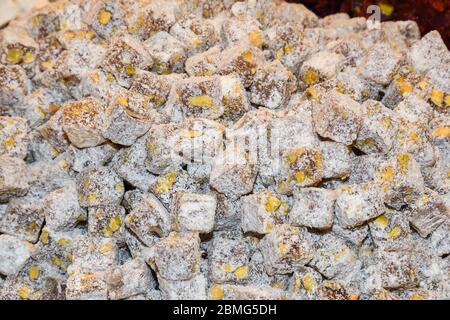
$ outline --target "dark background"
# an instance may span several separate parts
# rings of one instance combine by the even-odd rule
[[[450,46],[450,0],[417,0],[413,1],[401,0],[291,0],[288,2],[295,2],[303,4],[318,15],[323,17],[338,12],[345,12],[353,16],[369,16],[366,12],[367,6],[375,4],[384,4],[388,9],[391,5],[393,10],[390,15],[382,14],[382,21],[393,20],[413,20],[418,23],[420,30],[423,35],[432,30],[438,30],[446,43],[448,49]]]

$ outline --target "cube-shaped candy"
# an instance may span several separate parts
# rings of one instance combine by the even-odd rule
[[[185,118],[196,117],[212,119],[218,119],[224,112],[224,107],[222,103],[221,87],[220,76],[212,76],[210,77],[193,77],[178,81],[174,85],[169,96],[166,108],[166,113],[168,113],[172,120],[178,122]]]
[[[263,42],[263,38],[262,33],[260,29],[260,22],[256,19],[250,15],[241,13],[236,4],[230,10],[236,12],[233,16],[228,19],[224,20],[222,27],[222,36],[227,47],[231,46],[237,43],[247,43],[256,47],[262,48]]]
[[[146,70],[152,66],[152,60],[141,43],[131,36],[125,35],[127,36],[118,36],[111,40],[108,50],[105,55],[105,59],[102,63],[103,69],[114,76],[119,85],[124,87],[129,88],[132,82],[132,78],[138,69]]]
[[[31,256],[33,250],[33,246],[29,243],[13,236],[5,234],[1,234],[0,237],[0,274],[7,276],[15,276],[23,267]]]
[[[394,110],[398,117],[407,122],[412,123],[421,123],[427,125],[434,117],[434,113],[433,109],[430,104],[417,95],[415,94],[407,94],[404,100],[397,105]]]
[[[381,41],[374,44],[369,50],[364,60],[359,67],[359,73],[367,80],[380,85],[387,85],[391,82],[403,59],[403,55],[387,42]]]
[[[220,147],[222,147],[222,142],[225,129],[220,123],[206,119],[190,119],[185,121],[181,124],[174,137],[175,141],[174,152],[182,157],[183,163],[190,164],[196,163],[201,164],[211,165],[215,156],[218,152]]]
[[[7,207],[4,215],[0,223],[0,232],[16,236],[21,239],[29,241],[34,243],[38,241],[40,231],[43,225],[45,217],[43,211],[42,203],[39,198],[29,197],[24,197],[22,198],[17,198],[10,200]]]
[[[147,156],[145,162],[147,170],[155,174],[162,174],[171,169],[175,169],[181,161],[180,157],[174,153],[175,139],[175,133],[178,128],[177,124],[171,123],[166,124],[153,125],[148,134],[148,137],[146,142]]]
[[[368,182],[373,180],[381,164],[385,162],[387,158],[385,155],[379,154],[371,154],[367,155],[363,155],[352,158],[351,171],[348,181],[349,183],[354,184]]]
[[[124,18],[126,10],[124,4],[119,2],[108,0],[103,0],[95,3],[89,10],[89,11],[83,20],[99,35],[103,38],[108,39],[114,34],[119,26],[124,24]]]
[[[182,231],[192,231],[202,233],[208,233],[213,231],[217,201],[214,195],[205,194],[183,193],[177,193],[175,197],[173,209],[175,215],[177,230]]]
[[[105,125],[102,135],[114,143],[127,146],[132,145],[136,140],[138,138],[147,132],[153,122],[158,122],[159,115],[153,110],[149,109],[148,99],[144,96],[130,91],[123,91],[113,98],[105,113]]]
[[[299,77],[301,86],[305,88],[311,85],[334,78],[341,69],[345,57],[341,54],[325,51],[320,51],[304,62],[301,67],[299,73]]]
[[[340,281],[324,280],[317,289],[317,299],[322,300],[357,300],[359,297],[358,291],[350,285],[345,281]]]
[[[434,231],[443,223],[449,220],[450,216],[448,208],[440,195],[436,192],[427,188],[424,195],[418,199],[415,203],[411,205],[412,209],[412,213],[409,220],[413,228],[424,238]]]
[[[142,70],[137,70],[130,88],[130,91],[135,92],[148,97],[148,102],[151,109],[160,109],[166,102],[172,86],[174,82],[175,82],[183,78],[177,75],[167,75],[163,76],[150,72]]]
[[[220,77],[221,89],[221,101],[224,109],[223,118],[225,119],[236,120],[243,116],[246,112],[250,110],[250,104],[247,97],[247,93],[239,77],[233,73],[229,75],[223,76]]]
[[[302,188],[294,191],[294,201],[293,206],[289,214],[289,221],[291,225],[302,226],[321,230],[326,229],[330,229],[333,223],[334,217],[334,206],[336,195],[333,190],[329,190],[317,188]]]
[[[188,172],[184,170],[173,170],[161,175],[150,184],[149,191],[156,195],[160,200],[166,207],[170,207],[171,202],[172,203],[175,196],[176,192],[184,192],[203,193],[207,191],[206,180],[203,179],[197,180],[193,177],[189,176]]]
[[[341,226],[345,228],[351,228],[359,226],[363,224],[367,221],[376,217],[384,213],[384,206],[383,199],[375,183],[371,182],[367,183],[345,186],[341,188],[336,201],[335,213]]]
[[[118,248],[114,239],[108,238],[89,236],[79,236],[76,240],[73,252],[73,262],[69,270],[69,274],[71,270],[76,272],[79,271],[105,271],[110,267],[116,265],[118,261]]]
[[[45,140],[45,142],[49,144],[51,148],[51,154],[52,158],[54,158],[67,149],[70,144],[70,142],[64,128],[63,116],[64,110],[63,108],[59,108],[45,123],[35,129],[34,133],[35,139]],[[103,139],[98,136],[97,139]]]
[[[191,279],[185,280],[168,280],[161,277],[158,280],[159,287],[161,291],[163,299],[172,300],[207,300],[207,280],[203,274],[198,274]]]
[[[117,205],[108,205],[104,206],[90,207],[88,213],[88,228],[89,234],[93,236],[106,237],[106,238],[111,237],[115,239],[117,244],[123,244],[125,241],[125,211],[124,207]]]
[[[266,62],[263,52],[258,48],[243,42],[245,43],[239,43],[222,51],[218,60],[218,69],[220,74],[226,75],[232,73],[238,74],[243,84],[246,88],[251,86],[253,82],[254,76],[258,68],[264,65]]]
[[[247,156],[247,152],[235,144],[230,144],[225,150],[217,155],[214,161],[210,177],[210,185],[219,192],[224,194],[229,197],[236,198],[251,192],[253,189],[253,185],[256,178],[256,173],[255,166]]]
[[[424,181],[418,164],[409,153],[398,153],[392,156],[389,160],[380,165],[375,176],[375,180],[381,187],[382,195],[386,204],[398,210],[404,205],[408,204],[412,204],[424,194]]]
[[[448,220],[442,224],[434,231],[430,237],[430,240],[432,245],[436,251],[437,255],[442,256],[448,255],[450,252],[450,240],[448,236],[448,235],[450,231],[450,223]]]
[[[69,276],[67,280],[66,287],[66,299],[71,300],[107,300],[108,297],[107,292],[108,287],[105,278],[105,272],[76,272]]]
[[[277,197],[276,195],[269,192],[261,192],[250,195],[241,198],[241,227],[244,232],[252,232],[260,234],[266,234],[271,232],[275,224],[280,224],[285,222],[287,213],[289,209],[288,207],[288,203]]]
[[[25,30],[13,26],[8,28],[4,28],[1,33],[0,42],[1,49],[0,52],[0,63],[6,65],[20,65],[26,72],[29,77],[33,76],[39,49],[38,44],[29,36]]]
[[[86,218],[86,211],[79,206],[77,193],[75,185],[71,184],[65,187],[57,189],[46,196],[43,203],[43,212],[45,216],[46,224],[47,228],[53,231],[66,231],[71,229],[80,221]]]
[[[123,181],[114,171],[107,167],[97,166],[89,166],[77,175],[77,186],[80,205],[84,207],[112,204],[119,204],[125,191]]]
[[[187,232],[189,233],[172,233],[166,238],[162,240],[156,245],[154,263],[159,276],[168,280],[186,280],[191,279],[198,273],[200,258],[200,240],[197,233]]]
[[[125,16],[125,20],[128,27],[128,32],[139,37],[139,38],[143,40],[147,39],[151,36],[160,31],[167,31],[175,24],[176,20],[175,14],[176,14],[177,3],[174,1],[157,0],[150,2],[137,1],[129,4],[131,6],[127,11],[127,15]]]
[[[413,249],[413,241],[411,237],[411,229],[408,222],[405,218],[405,213],[387,208],[384,214],[381,215],[369,223],[371,237],[376,247],[386,251],[407,251]]]
[[[77,228],[70,231],[58,232],[51,231],[47,227],[43,227],[41,232],[39,241],[36,245],[37,253],[32,257],[42,266],[41,270],[46,270],[52,275],[67,277],[68,266],[73,262],[73,251],[75,247],[77,237],[78,237],[84,234],[84,230]]]
[[[285,180],[279,180],[279,189],[284,189],[284,186],[280,186],[280,184],[285,184],[289,187],[293,186],[300,187],[316,185],[322,180],[324,171],[323,164],[323,156],[321,150],[315,147],[297,147],[299,148],[288,149],[283,156],[283,160],[284,170],[281,171],[281,175]]]
[[[111,267],[106,274],[106,280],[108,287],[108,297],[113,300],[125,299],[136,295],[145,293],[153,287],[154,287],[154,282],[149,268],[143,259],[139,258],[131,259],[124,263],[123,265]]]
[[[107,103],[111,99],[113,94],[122,89],[117,82],[113,75],[110,73],[101,69],[91,69],[83,73],[80,78],[80,82],[77,90],[73,93],[78,100],[82,97],[91,96],[102,101],[102,102]]]
[[[429,130],[426,125],[420,122],[409,122],[406,120],[401,118],[399,122],[399,129],[394,141],[393,150],[398,153],[407,153],[411,154],[422,170],[432,167],[436,161],[436,154],[435,149],[432,143]]]
[[[152,246],[156,241],[159,238],[167,236],[171,230],[172,218],[161,202],[152,194],[146,193],[142,198],[125,218],[126,226],[137,235],[142,242],[148,246]]]
[[[448,74],[449,70],[448,61],[450,57],[450,53],[438,31],[434,30],[423,36],[421,40],[414,43],[411,47],[408,58],[416,72],[427,75],[438,88],[443,91],[450,92],[450,86],[448,80]]]
[[[341,72],[337,74],[336,78],[333,80],[336,91],[343,94],[348,94],[351,98],[360,103],[364,101],[368,98],[374,98],[378,97],[379,91],[379,87],[368,83],[368,81],[362,78],[357,72],[355,67],[347,67]]]
[[[367,225],[364,225],[350,229],[342,227],[337,220],[336,216],[333,224],[332,229],[333,234],[334,234],[348,242],[357,246],[361,246],[362,245],[364,241],[369,235],[369,229]]]
[[[5,66],[0,64],[0,103],[5,106],[10,106],[14,105],[23,99],[31,90],[31,86],[24,70],[19,66]]]
[[[151,173],[146,170],[145,161],[147,157],[147,150],[146,148],[147,136],[143,136],[136,141],[130,148],[124,148],[117,152],[111,162],[111,166],[117,173],[121,177],[127,182],[140,190],[147,191],[155,178]]]
[[[105,139],[102,134],[102,130],[104,125],[104,109],[100,102],[93,98],[86,98],[81,100],[69,102],[64,105],[62,111],[62,122],[64,131],[72,144],[79,148],[92,147],[103,143]]]
[[[308,263],[313,257],[309,241],[299,228],[284,224],[284,225],[275,226],[272,232],[265,236],[261,241],[259,246],[264,258],[264,265],[267,273],[271,275],[279,273],[283,274],[287,273],[291,273],[300,267]]]
[[[351,163],[352,165],[351,155],[349,147],[344,144],[330,141],[319,141],[319,149],[321,150],[323,157],[323,179],[338,178],[346,178],[351,172]]]
[[[184,63],[187,57],[187,48],[183,43],[173,36],[165,31],[162,31],[157,33],[145,41],[144,45],[148,53],[154,61],[152,71],[164,75],[174,72],[182,72],[184,68]]]
[[[188,18],[178,20],[170,29],[170,34],[180,41],[187,49],[188,55],[203,52],[217,43],[219,39],[219,33],[214,24],[209,20],[202,19],[192,16],[186,17]]]
[[[307,300],[315,298],[317,294],[317,290],[319,286],[323,280],[322,275],[311,267],[300,267],[299,270],[295,271],[290,280],[289,288],[292,294],[295,299]]]
[[[330,234],[325,234],[320,240],[314,244],[314,256],[310,264],[312,266],[328,279],[334,278],[340,275],[343,276],[347,275],[353,268],[357,267],[358,263],[357,255],[346,245],[344,241]]]
[[[103,165],[110,161],[113,156],[117,151],[117,149],[114,145],[110,144],[104,144],[99,146],[81,149],[71,146],[68,149],[69,154],[71,154],[72,158],[71,165],[71,169],[77,172],[81,172],[82,170],[90,165]]]
[[[384,95],[381,101],[388,109],[393,109],[415,90],[416,81],[417,82],[415,78],[416,74],[406,73],[408,72],[402,72],[402,69],[400,69],[398,74],[394,78],[390,85],[388,86]]]
[[[218,60],[221,49],[219,46],[215,46],[206,51],[199,53],[188,58],[185,63],[185,69],[189,76],[211,76],[217,73],[217,68]]]
[[[410,252],[398,252],[376,251],[377,263],[377,270],[379,273],[381,280],[381,286],[385,289],[402,289],[413,288],[419,285],[418,271],[413,258]]]
[[[25,163],[23,160],[6,156],[0,156],[0,202],[6,202],[12,197],[25,195],[27,192],[29,187],[27,175],[27,168]]]
[[[271,109],[283,108],[289,100],[291,95],[296,89],[296,80],[294,75],[279,62],[275,61],[276,62],[263,66],[256,71],[251,88],[251,102]]]
[[[247,243],[225,236],[215,235],[209,251],[210,257],[209,264],[210,280],[215,283],[226,283],[230,282],[237,283],[241,283],[246,281],[250,275],[249,271],[250,249]]]
[[[284,291],[280,289],[275,288],[268,286],[246,286],[242,285],[222,284],[224,285],[213,284],[209,290],[209,298],[212,300],[288,300],[288,294]]]
[[[12,157],[16,157],[22,159],[26,157],[28,149],[28,141],[29,139],[27,133],[29,130],[26,119],[17,117],[0,117],[0,155],[4,155]]]
[[[331,139],[331,140],[349,145],[356,139],[361,126],[361,106],[349,96],[332,91],[333,92],[328,92],[320,97],[321,101],[313,107],[313,117],[315,129],[320,136]]]
[[[386,154],[392,147],[396,135],[398,130],[398,125],[395,113],[383,106],[380,102],[372,100],[368,100],[363,103],[364,113],[361,126],[355,145],[356,148],[367,154],[374,153],[382,153]]]

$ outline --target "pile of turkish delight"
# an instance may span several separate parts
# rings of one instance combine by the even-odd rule
[[[301,5],[275,0],[98,0],[59,0],[12,21],[0,34],[0,299],[346,299],[450,299],[450,53],[436,30],[421,37],[415,21],[374,23],[339,13],[321,19]]]

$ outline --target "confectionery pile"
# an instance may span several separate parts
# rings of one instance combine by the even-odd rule
[[[319,18],[302,5],[275,0],[132,0],[60,0],[12,20],[0,33],[0,299],[346,299],[450,299],[450,53],[437,30],[422,36],[414,21],[384,22],[377,26],[341,13]]]

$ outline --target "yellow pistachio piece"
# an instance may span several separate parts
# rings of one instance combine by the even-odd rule
[[[13,137],[9,137],[5,139],[4,144],[4,145],[6,149],[10,149],[15,146],[15,141]]]
[[[26,64],[28,64],[32,63],[35,59],[34,55],[30,52],[26,52],[23,58],[23,62]]]
[[[306,175],[304,171],[297,171],[296,173],[295,171],[294,178],[297,183],[303,183],[306,179]]]
[[[253,55],[251,51],[250,50],[246,50],[248,51],[243,52],[241,56],[244,61],[250,64],[253,64],[254,62]]]
[[[235,268],[229,264],[223,264],[222,267],[223,271],[227,273],[232,272]]]
[[[436,106],[441,107],[443,103],[444,98],[444,94],[443,92],[436,89],[433,89],[431,95],[431,100]]]
[[[49,234],[47,230],[47,229],[44,228],[42,232],[41,231],[40,241],[44,244],[48,244],[49,242]]]
[[[28,288],[24,286],[24,287],[19,288],[18,292],[18,296],[22,299],[28,299],[31,293],[29,288]]]
[[[60,238],[57,242],[59,246],[64,247],[69,245],[73,242],[69,239],[64,238]]]
[[[109,222],[108,227],[112,232],[116,232],[121,226],[122,222],[120,216],[116,216],[111,218],[110,218]]]
[[[105,10],[101,10],[98,15],[98,17],[97,17],[100,24],[105,25],[109,23],[112,17],[112,16],[111,12]]]
[[[275,211],[280,207],[281,203],[281,202],[277,197],[273,196],[269,196],[266,200],[265,207],[266,211],[270,212],[274,212]]]
[[[107,244],[104,244],[100,247],[99,251],[100,253],[105,254],[111,251],[113,247],[114,246],[110,243],[105,243]]]
[[[449,138],[450,136],[450,127],[438,127],[440,128],[436,128],[433,132],[433,135],[436,137],[445,138]]]
[[[311,293],[314,289],[316,286],[316,282],[312,275],[308,273],[303,276],[303,286],[308,293]]]
[[[389,237],[394,240],[398,238],[400,236],[401,232],[401,228],[397,226],[395,226],[389,233]]]
[[[390,181],[394,176],[395,174],[394,168],[391,166],[387,166],[383,168],[383,169],[380,173],[381,179],[386,182]]]
[[[129,76],[130,76],[134,75],[136,71],[134,66],[130,64],[126,65],[124,69],[126,74]]]
[[[304,82],[308,85],[310,85],[314,84],[318,82],[320,78],[319,74],[316,70],[312,69],[309,69],[304,73],[303,78]]]
[[[397,161],[400,167],[400,169],[402,173],[406,173],[408,169],[411,159],[411,155],[407,153],[401,153],[397,155]]]
[[[195,107],[211,107],[213,103],[213,101],[209,96],[205,95],[200,95],[202,96],[194,96],[189,98],[188,100],[188,104]]]
[[[238,279],[243,279],[247,277],[248,275],[248,266],[241,266],[237,268],[234,273],[235,275]]]
[[[212,300],[219,300],[223,298],[224,294],[224,292],[222,288],[218,285],[213,285],[210,290],[210,295]]]
[[[40,273],[40,270],[38,266],[34,265],[32,265],[28,270],[28,275],[30,280],[34,281],[35,280],[39,277]]]
[[[122,106],[127,107],[129,106],[128,101],[128,99],[124,97],[119,97],[116,99],[116,103],[117,103]]]
[[[381,215],[374,220],[374,221],[376,225],[380,228],[384,229],[388,226],[389,222],[388,218],[385,215]]]
[[[18,48],[10,48],[7,53],[6,60],[11,64],[17,64],[21,62],[22,62],[24,54],[22,49]]]
[[[249,32],[248,35],[249,40],[252,45],[258,47],[262,47],[263,41],[262,36],[260,31],[251,31],[253,32]]]

